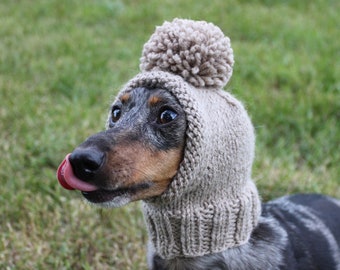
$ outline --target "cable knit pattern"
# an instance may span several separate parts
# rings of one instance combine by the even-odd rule
[[[169,259],[177,256],[194,257],[221,251],[247,242],[253,229],[257,224],[261,209],[260,200],[255,186],[251,178],[251,169],[254,156],[255,139],[253,126],[242,104],[230,94],[220,88],[231,76],[232,54],[228,38],[221,38],[221,30],[211,24],[186,20],[175,19],[172,23],[166,23],[156,31],[144,48],[141,66],[142,72],[128,82],[118,96],[138,87],[159,88],[165,89],[175,96],[185,112],[187,121],[186,140],[183,160],[167,191],[161,196],[143,201],[143,211],[150,238],[158,254],[164,258]],[[187,53],[180,54],[182,49],[187,51],[188,46],[195,48],[207,47],[220,49],[221,62],[217,61],[215,54],[197,51],[196,59],[203,59],[207,63],[224,63],[224,68],[216,67],[208,69],[208,73],[192,71],[193,64],[180,64],[174,68],[164,62],[164,57],[154,52],[167,51],[161,44],[167,44],[167,48],[177,48],[176,55],[184,55],[183,63],[187,60]],[[182,37],[185,32],[185,39],[169,38],[177,35]]]
[[[223,32],[213,24],[202,21],[195,21],[180,19],[176,19],[171,22],[166,22],[161,26],[156,28],[155,32],[144,46],[141,61],[140,67],[142,71],[160,70],[170,72],[181,76],[195,87],[209,87],[213,89],[225,86],[232,74],[232,67],[234,63],[233,54],[229,38],[224,36]]]

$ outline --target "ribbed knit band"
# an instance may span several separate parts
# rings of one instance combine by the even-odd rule
[[[191,196],[180,201],[176,208],[171,205],[163,205],[156,202],[151,203],[146,201],[143,205],[143,211],[148,230],[149,236],[158,254],[164,258],[170,259],[177,256],[184,257],[195,257],[222,251],[228,248],[235,247],[245,243],[249,240],[251,232],[257,224],[260,204],[256,188],[250,184],[243,195],[232,200],[227,198],[223,201],[207,203],[203,203],[203,205],[193,205]]]

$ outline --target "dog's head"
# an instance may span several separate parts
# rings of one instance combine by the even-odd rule
[[[66,188],[80,190],[89,201],[102,205],[119,206],[131,201],[156,197],[168,191],[162,198],[162,202],[168,201],[204,187],[208,196],[221,191],[221,184],[225,195],[244,188],[244,181],[249,180],[253,157],[254,143],[253,129],[248,116],[241,103],[222,89],[230,78],[234,61],[230,41],[219,28],[210,23],[176,19],[170,23],[166,22],[159,27],[144,46],[141,61],[141,72],[129,81],[119,93],[112,107],[107,126],[107,130],[92,136],[65,158],[58,171],[59,182]],[[235,174],[238,178],[232,185],[225,185]]]
[[[234,60],[229,38],[215,25],[200,21],[175,19],[156,28],[155,32],[144,46],[140,65],[141,71],[122,88],[112,107],[106,130],[91,137],[72,152],[64,161],[58,171],[58,180],[65,188],[81,190],[87,200],[102,206],[120,206],[132,201],[144,199],[143,212],[153,244],[160,255],[168,258],[179,255],[196,256],[219,251],[248,241],[252,230],[256,226],[260,210],[260,203],[256,188],[251,178],[251,170],[254,154],[254,130],[249,117],[242,104],[223,89],[231,77]],[[210,241],[198,243],[193,234]]]
[[[186,120],[185,113],[175,97],[165,89],[151,89],[139,87],[123,93],[117,97],[111,108],[107,123],[108,129],[90,137],[65,158],[58,170],[58,181],[66,188],[80,190],[85,198],[89,201],[103,206],[118,207],[130,202],[160,195],[166,190],[176,173],[182,158],[185,141]]]

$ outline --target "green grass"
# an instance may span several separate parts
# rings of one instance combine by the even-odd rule
[[[114,95],[125,82],[137,73],[142,46],[152,33],[155,26],[176,17],[206,20],[218,24],[231,39],[236,61],[233,78],[226,88],[244,102],[253,120],[257,135],[257,152],[253,175],[264,200],[294,192],[321,192],[340,198],[340,124],[340,32],[339,1],[332,0],[298,1],[235,1],[204,1],[152,0],[147,2],[110,0],[49,0],[3,0],[0,4],[0,175],[1,183],[0,204],[0,269],[145,269],[145,247],[147,238],[138,202],[120,209],[100,210],[86,205],[79,194],[62,190],[55,179],[56,168],[65,155],[89,135],[103,129],[108,107]]]

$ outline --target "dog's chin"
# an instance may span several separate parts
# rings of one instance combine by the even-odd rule
[[[97,191],[86,192],[82,192],[83,197],[87,200],[86,201],[93,205],[100,207],[107,208],[115,208],[123,206],[127,204],[132,201],[131,193],[130,195],[129,192],[120,190],[118,191],[96,190]]]
[[[99,189],[92,191],[86,192],[88,191],[82,191],[82,194],[87,201],[95,205],[100,207],[104,207],[115,208],[123,206],[136,199],[136,194],[142,191],[149,189],[153,184],[150,182],[144,182],[129,187],[123,188],[119,188],[111,190],[109,189]]]

